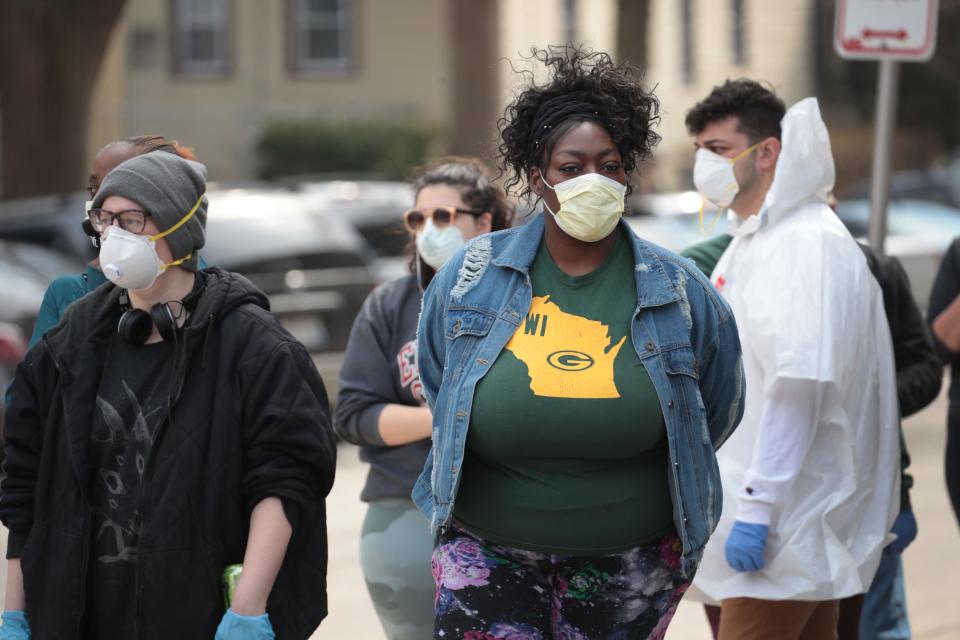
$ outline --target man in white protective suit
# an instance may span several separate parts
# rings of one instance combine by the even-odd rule
[[[804,99],[786,111],[783,102],[761,84],[748,80],[727,81],[687,113],[686,123],[697,147],[693,179],[702,197],[728,212],[733,238],[711,273],[712,282],[734,311],[742,342],[746,384],[746,411],[738,429],[717,453],[724,490],[723,512],[717,529],[708,543],[690,596],[721,606],[719,640],[837,638],[838,600],[868,591],[899,504],[899,464],[898,410],[893,352],[880,290],[857,244],[827,204],[835,173],[829,138],[815,98]]]

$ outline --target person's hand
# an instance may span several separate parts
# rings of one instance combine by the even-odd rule
[[[913,542],[917,535],[918,529],[915,517],[912,511],[904,511],[899,513],[894,522],[891,529],[892,533],[896,534],[897,538],[884,549],[884,553],[899,555]]]
[[[242,616],[228,609],[224,615],[216,631],[215,640],[275,640],[275,635],[267,613],[256,616]]]
[[[725,549],[725,554],[728,564],[734,569],[741,572],[758,571],[764,567],[764,553],[769,527],[764,525],[736,521],[726,542]]]
[[[29,626],[26,617],[25,612],[15,610],[13,611],[4,611],[0,616],[0,620],[2,620],[2,626],[0,626],[0,640],[29,640],[31,636]]]

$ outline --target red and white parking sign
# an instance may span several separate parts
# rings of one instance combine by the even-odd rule
[[[922,62],[930,59],[934,52],[936,40],[937,13],[939,0],[837,0],[834,40],[835,49],[840,57],[852,59],[877,60],[886,59],[904,61]]]

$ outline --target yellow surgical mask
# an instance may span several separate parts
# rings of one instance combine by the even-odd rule
[[[553,186],[546,182],[541,172],[541,178],[546,186],[556,193],[560,206],[556,214],[547,207],[559,226],[567,235],[584,242],[596,242],[606,237],[613,231],[623,214],[625,206],[626,186],[616,181],[596,173],[584,174],[557,184]]]

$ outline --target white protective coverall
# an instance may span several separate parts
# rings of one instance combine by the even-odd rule
[[[710,539],[694,583],[694,598],[714,602],[733,597],[785,600],[825,601],[868,591],[899,504],[899,464],[898,413],[893,352],[880,289],[854,240],[825,201],[835,182],[830,140],[815,99],[808,98],[791,107],[782,121],[782,147],[772,184],[760,213],[745,220],[732,232],[734,237],[712,274],[711,279],[734,311],[741,338],[746,382],[746,410],[740,426],[717,453],[723,485],[723,511],[717,530]],[[770,525],[763,570],[737,573],[725,560],[725,545],[735,520]]]

